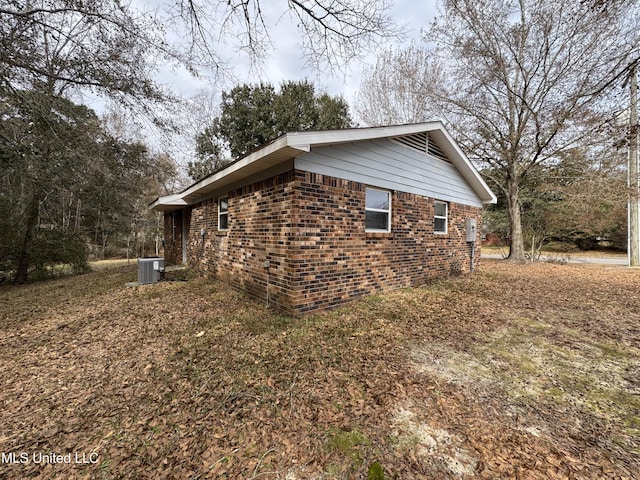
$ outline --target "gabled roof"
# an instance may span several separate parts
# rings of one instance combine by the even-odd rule
[[[386,138],[400,137],[422,133],[427,133],[437,142],[440,149],[465,179],[484,204],[495,203],[496,198],[478,172],[450,135],[440,121],[405,125],[308,132],[293,132],[285,134],[275,140],[240,158],[224,169],[200,180],[179,193],[158,198],[150,204],[150,208],[159,211],[170,211],[179,209],[199,201],[207,194],[290,160],[303,153],[308,152],[315,147]]]

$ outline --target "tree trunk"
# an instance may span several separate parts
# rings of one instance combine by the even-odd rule
[[[523,262],[527,259],[525,257],[524,240],[522,226],[518,183],[517,179],[511,178],[508,181],[508,192],[507,199],[509,215],[510,231],[510,249],[508,259],[515,262]]]
[[[25,217],[25,227],[24,236],[20,250],[18,254],[18,259],[16,272],[14,281],[18,284],[22,284],[26,282],[28,278],[28,274],[30,255],[30,251],[38,221],[39,207],[39,201],[38,196],[34,195],[28,207]]]
[[[101,255],[101,259],[105,259],[105,254],[107,241],[108,235],[107,233],[103,232],[102,235]]]

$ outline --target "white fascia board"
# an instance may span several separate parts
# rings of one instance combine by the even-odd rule
[[[344,143],[407,135],[443,128],[441,122],[437,121],[406,125],[363,128],[325,131],[303,132],[296,132],[286,134],[289,146],[305,145],[308,146],[320,146],[340,143]]]
[[[277,139],[273,142],[258,150],[253,152],[235,163],[211,176],[205,178],[187,188],[181,195],[182,198],[194,194],[227,176],[242,169],[268,155],[288,145],[284,136]]]
[[[483,179],[478,171],[451,136],[443,125],[440,129],[447,139],[449,143],[454,149],[458,157],[451,159],[460,172],[476,192],[480,198],[483,204],[493,204],[497,203],[497,198]]]
[[[287,136],[283,135],[274,141],[238,160],[222,170],[193,184],[178,195],[185,203],[189,205],[216,190],[272,167],[294,157],[298,154],[310,151],[310,145],[290,145]]]
[[[165,211],[176,210],[185,206],[188,204],[181,198],[181,194],[170,194],[172,195],[163,196],[158,198],[150,204],[148,208],[151,210],[161,211]]]

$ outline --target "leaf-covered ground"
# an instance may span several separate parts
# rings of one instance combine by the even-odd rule
[[[135,267],[118,267],[44,283],[0,289],[0,478],[158,478],[325,479],[396,478],[565,479],[640,478],[640,271],[623,268],[541,264],[521,265],[484,261],[477,274],[367,298],[338,311],[297,319],[280,316],[219,282],[202,278],[131,288],[124,283],[135,279]]]

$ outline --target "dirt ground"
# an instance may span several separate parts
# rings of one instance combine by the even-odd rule
[[[95,478],[374,479],[640,479],[640,270],[618,267],[542,264],[517,265],[484,259],[475,275],[444,280],[422,287],[372,296],[340,310],[299,319],[281,316],[217,281],[196,277],[141,287],[124,286],[136,278],[135,265],[111,267],[80,276],[0,290],[0,478]]]

